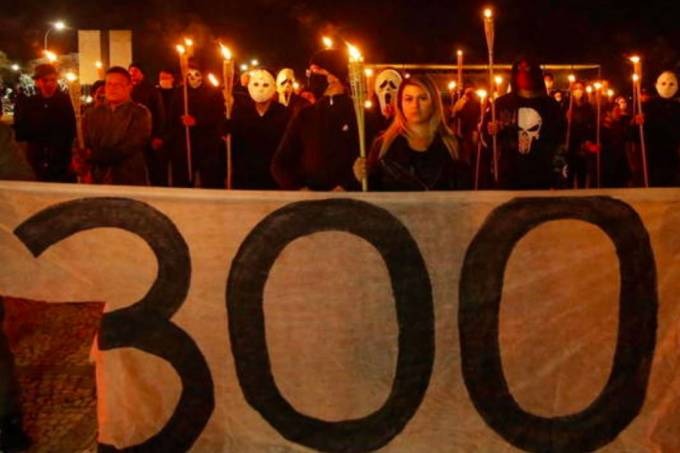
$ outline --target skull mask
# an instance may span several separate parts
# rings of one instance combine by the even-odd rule
[[[187,74],[187,77],[188,83],[191,88],[195,89],[199,88],[202,84],[202,75],[200,71],[196,69],[190,69]]]
[[[279,102],[285,106],[288,106],[291,96],[293,92],[293,85],[295,81],[295,76],[293,70],[289,68],[284,68],[278,73],[276,81],[276,87],[279,97]]]
[[[269,101],[274,95],[276,91],[276,84],[272,75],[266,70],[259,69],[257,70],[251,71],[248,86],[248,90],[251,97],[256,103],[263,103]]]
[[[518,149],[520,154],[529,154],[535,141],[539,139],[542,126],[542,119],[538,112],[532,108],[520,108],[518,112],[518,132],[519,136]]]
[[[403,80],[399,72],[393,69],[386,69],[379,74],[376,78],[374,88],[378,98],[383,115],[387,117],[391,116],[392,107],[395,100],[396,94]]]
[[[656,84],[656,89],[660,96],[665,99],[670,99],[674,97],[678,90],[678,81],[676,76],[673,72],[665,71],[658,78]]]

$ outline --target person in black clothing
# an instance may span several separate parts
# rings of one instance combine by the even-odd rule
[[[482,130],[485,134],[485,142],[490,149],[492,134],[497,134],[499,158],[499,188],[512,190],[525,189],[546,189],[554,187],[557,183],[557,175],[561,173],[561,168],[556,168],[556,158],[564,139],[564,123],[559,106],[555,100],[547,95],[540,66],[528,58],[521,58],[513,65],[511,78],[512,92],[496,99],[496,123],[490,122],[490,114],[487,113]]]
[[[184,116],[183,99],[183,90],[176,90],[172,109],[171,170],[173,186],[182,187],[224,188],[226,172],[226,150],[222,135],[225,119],[225,106],[222,93],[204,84],[201,72],[195,68],[190,68],[187,76],[188,84],[188,98],[189,114]],[[192,174],[189,176],[185,131],[185,126],[189,127],[192,150],[191,161]]]
[[[572,108],[570,141],[567,145],[568,159],[568,186],[575,188],[591,187],[596,179],[594,157],[597,151],[596,144],[596,110],[588,100],[586,95],[585,84],[581,81],[576,81],[572,86],[573,104]],[[567,121],[569,114],[567,110]]]
[[[289,113],[285,106],[276,101],[276,86],[273,76],[267,71],[263,69],[251,71],[248,88],[251,100],[247,103],[243,102],[235,106],[228,128],[232,136],[233,162],[234,169],[233,176],[233,188],[238,189],[271,190],[279,188],[270,172],[271,161],[285,131],[289,118]]]
[[[644,122],[645,139],[647,146],[647,156],[650,187],[672,187],[680,185],[680,100],[676,97],[678,90],[678,83],[676,75],[670,71],[666,71],[658,77],[656,85],[658,96],[652,98],[642,106],[643,117],[639,120]]]
[[[353,168],[356,179],[360,182],[364,176],[368,176],[370,189],[384,191],[414,191],[467,189],[471,187],[469,166],[459,158],[459,141],[445,123],[442,103],[437,88],[429,76],[413,76],[403,81],[396,95],[395,118],[383,135],[376,139],[367,160],[358,157]]]
[[[76,178],[70,168],[72,147],[76,132],[76,121],[74,111],[69,94],[59,90],[57,80],[57,72],[54,66],[47,64],[42,64],[36,67],[34,77],[37,89],[37,94],[30,96],[22,94],[18,97],[14,115],[16,140],[20,142],[26,142],[27,159],[33,168],[36,178],[40,181],[55,182],[75,182]]]
[[[150,185],[155,186],[168,186],[168,157],[163,147],[166,115],[160,92],[147,80],[143,71],[140,65],[136,63],[131,63],[128,69],[133,84],[132,95],[132,101],[143,105],[150,111],[152,120],[152,133],[150,142],[145,151],[145,159],[149,176]]]
[[[626,144],[631,139],[632,133],[632,123],[630,115],[616,103],[609,110],[603,119],[602,138],[602,154],[601,158],[602,168],[602,186],[608,188],[617,188],[629,186],[630,180],[632,174],[630,169],[626,152]]]
[[[328,49],[317,52],[311,59],[309,70],[309,87],[318,100],[315,104],[301,110],[290,123],[272,161],[272,173],[280,188],[286,190],[310,189],[315,190],[354,190],[359,187],[353,175],[352,166],[359,154],[358,131],[352,98],[347,94],[348,72],[348,58],[346,54],[337,49]],[[365,135],[370,138],[370,132]]]

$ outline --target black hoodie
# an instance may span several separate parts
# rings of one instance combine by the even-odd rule
[[[552,98],[548,96],[545,90],[542,71],[539,65],[528,59],[520,59],[513,65],[511,80],[512,92],[496,99],[496,119],[500,124],[497,138],[499,158],[499,188],[512,190],[519,189],[547,189],[556,186],[555,157],[565,138],[564,120],[558,103]],[[517,84],[518,68],[521,61],[529,62],[530,74],[535,91],[528,95],[520,94]],[[483,129],[486,143],[491,149],[492,139],[487,133],[487,125],[490,119],[490,111],[486,116]]]

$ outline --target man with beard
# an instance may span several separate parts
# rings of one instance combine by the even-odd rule
[[[547,95],[541,67],[529,58],[523,57],[513,65],[511,79],[512,92],[496,99],[496,123],[490,122],[490,114],[486,117],[484,131],[488,133],[485,142],[491,144],[491,135],[496,134],[499,154],[499,188],[512,190],[525,189],[547,189],[556,186],[556,167],[555,162],[560,145],[564,139],[564,126],[559,107],[556,101]]]
[[[318,100],[315,104],[301,110],[290,123],[272,162],[272,173],[280,188],[287,190],[307,189],[324,191],[331,190],[353,190],[358,188],[358,184],[354,176],[352,167],[359,154],[358,132],[353,103],[348,93],[348,55],[336,49],[325,49],[314,54],[311,59],[308,71],[310,89]]]
[[[145,151],[145,158],[149,176],[150,185],[155,186],[168,186],[168,159],[163,150],[163,132],[165,129],[165,111],[159,91],[152,84],[148,82],[140,65],[136,63],[131,63],[128,68],[133,87],[131,96],[133,101],[143,105],[150,111],[152,120],[152,133],[150,142]]]
[[[224,183],[226,171],[225,145],[221,137],[225,119],[225,107],[223,98],[220,92],[204,84],[201,71],[192,66],[187,73],[188,93],[188,115],[184,115],[183,100],[183,90],[176,90],[172,111],[172,131],[171,170],[173,186],[185,187],[224,188]],[[191,145],[191,175],[189,175],[188,155],[185,135],[187,126],[189,128]]]
[[[294,84],[296,81],[294,71],[289,68],[285,68],[280,70],[276,79],[276,88],[278,95],[278,102],[286,107],[291,118],[297,115],[298,112],[311,103],[294,92]]]
[[[273,155],[277,148],[285,131],[289,118],[289,113],[285,106],[276,101],[276,83],[271,73],[264,69],[251,70],[248,88],[251,102],[236,104],[228,128],[232,136],[233,162],[234,169],[233,176],[233,188],[238,189],[272,190],[278,187],[271,174],[270,168]]]
[[[36,67],[34,77],[37,93],[31,96],[21,94],[17,100],[15,109],[14,124],[17,142],[26,142],[26,154],[38,181],[55,182],[75,182],[75,175],[70,171],[71,153],[72,147],[76,132],[76,122],[74,110],[69,95],[59,90],[57,70],[54,66],[47,64],[42,64]]]
[[[645,138],[647,146],[647,154],[649,178],[650,185],[656,187],[672,187],[680,184],[679,172],[680,168],[680,103],[676,95],[678,91],[678,81],[675,73],[666,70],[657,78],[656,87],[658,96],[651,99],[643,105],[643,117],[637,120],[644,123]]]

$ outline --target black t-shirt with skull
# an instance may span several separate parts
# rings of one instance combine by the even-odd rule
[[[496,118],[499,123],[498,141],[499,163],[499,189],[544,189],[553,187],[556,181],[555,156],[565,139],[564,120],[558,103],[546,94],[528,98],[511,93],[496,99]],[[485,134],[485,140],[489,148],[493,145],[490,137]],[[486,133],[486,124],[490,119],[490,113],[487,113],[484,129]]]

